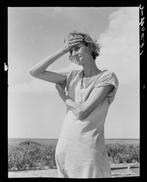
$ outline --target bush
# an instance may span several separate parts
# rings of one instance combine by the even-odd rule
[[[9,146],[8,151],[8,170],[17,170],[36,169],[45,169],[43,168],[47,166],[50,168],[54,168],[56,167],[54,155],[55,153],[55,147],[51,146],[52,145],[48,146],[42,145],[36,142],[28,141],[20,143],[18,146]]]
[[[107,149],[108,156],[109,156],[111,161],[114,163],[125,163],[140,162],[140,156],[139,149],[139,145],[135,146],[136,145],[125,144],[127,145],[115,144],[108,144],[106,145]]]
[[[23,142],[18,145],[14,146],[9,145],[8,148],[8,170],[21,170],[40,169],[45,169],[52,168],[50,169],[56,168],[55,157],[55,146],[53,145],[47,145],[39,144],[39,143],[28,140],[28,141]],[[139,151],[139,145],[136,146],[134,145],[108,144],[106,144],[107,152],[111,162],[114,163],[125,163],[140,162]]]

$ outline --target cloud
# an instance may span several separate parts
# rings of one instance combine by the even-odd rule
[[[119,10],[112,13],[109,17],[109,23],[108,28],[105,32],[100,35],[99,40],[100,43],[102,48],[101,50],[101,54],[97,59],[97,63],[99,67],[104,68],[110,69],[116,73],[121,83],[130,83],[130,82],[138,80],[139,74],[139,8],[135,7],[123,7],[125,8],[120,8]]]
[[[120,8],[109,15],[108,19],[109,21],[108,27],[104,33],[100,34],[99,39],[101,46],[102,47],[100,56],[98,57],[96,62],[97,62],[98,67],[111,70],[115,72],[117,75],[120,82],[120,83],[124,83],[124,84],[136,81],[138,82],[139,78],[139,8],[137,7],[122,7],[124,8]],[[73,16],[79,16],[81,20],[84,14],[84,11],[79,11],[79,9],[77,8],[68,8],[56,7],[53,12],[57,15],[64,15],[62,16],[69,15],[66,17],[75,19],[77,18]],[[75,64],[70,64],[68,68],[65,69],[65,71],[69,69],[70,70],[76,68]],[[80,12],[80,17],[79,15]]]
[[[110,14],[108,27],[104,33],[100,34],[99,39],[100,43],[102,47],[100,56],[97,59],[97,63],[98,67],[108,69],[114,71],[117,75],[119,79],[120,83],[128,83],[140,80],[139,79],[139,7],[124,7]],[[27,82],[15,86],[9,85],[9,91],[18,92],[35,92],[54,91],[55,89],[54,84],[44,81],[38,79],[34,79],[29,82]],[[63,14],[71,16],[77,16],[77,12],[82,13],[84,12],[80,12],[78,8],[67,8],[57,7],[53,9],[55,14]],[[82,69],[75,64],[71,63],[69,66],[64,69],[57,70],[55,71],[61,72],[65,72],[70,71],[73,69]]]

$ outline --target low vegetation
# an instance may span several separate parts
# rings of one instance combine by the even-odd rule
[[[47,146],[48,145],[43,145],[36,142],[28,141],[24,142],[23,142],[16,146],[9,146],[8,149],[8,170],[22,170],[39,169],[52,168],[56,168],[55,160],[54,156],[55,152],[55,147],[51,145]]]
[[[50,168],[52,169],[56,168],[55,157],[54,159],[55,151],[55,146],[53,145],[44,145],[37,142],[32,141],[28,140],[28,141],[23,142],[15,146],[8,145],[8,170],[10,171],[17,170],[46,169]],[[132,145],[126,144],[128,145],[116,144],[108,144],[106,145],[109,158],[112,163],[129,163],[140,162],[139,151],[139,145]]]
[[[114,163],[131,163],[140,162],[140,154],[139,145],[135,145],[125,144],[126,145],[118,144],[108,144],[107,147],[107,152],[111,162]]]

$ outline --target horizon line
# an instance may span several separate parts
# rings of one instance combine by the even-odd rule
[[[18,137],[8,137],[8,139],[59,139],[57,138],[40,138],[28,137],[24,138]],[[133,140],[137,139],[138,140],[141,138],[136,138],[138,137],[134,138],[104,138],[107,139],[111,139],[111,140],[115,139],[113,140],[117,139],[122,140],[120,139],[125,140],[125,139],[128,140],[133,139],[131,140],[135,139]]]

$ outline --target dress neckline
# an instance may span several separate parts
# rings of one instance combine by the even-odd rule
[[[90,77],[92,78],[93,77],[97,77],[97,76],[102,74],[103,72],[108,71],[106,69],[101,71],[97,74]],[[84,73],[82,69],[80,72],[80,74],[82,79],[85,78],[91,78],[89,77],[84,77]]]
[[[80,85],[81,89],[85,89],[87,86],[84,86],[83,78],[85,77],[83,75],[84,75],[83,70],[80,71],[80,82],[82,83],[80,84],[81,86]],[[91,78],[93,80],[97,79],[97,77],[100,77],[103,73],[106,72],[107,70],[103,70],[97,74],[93,76]],[[88,78],[88,77],[87,77]],[[89,78],[90,78],[90,77]]]

